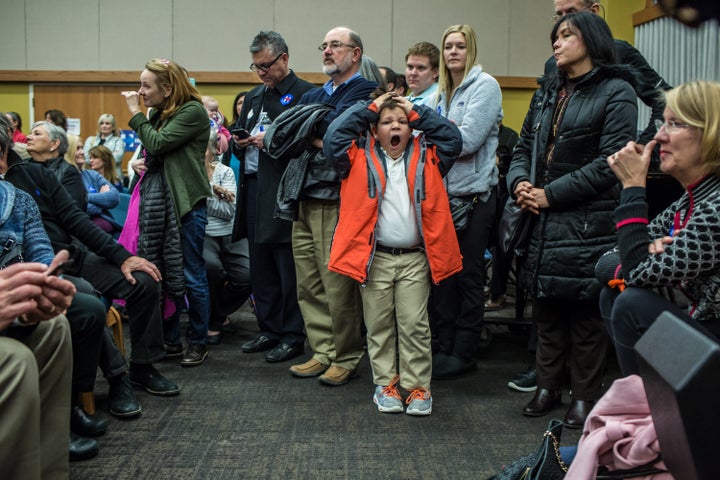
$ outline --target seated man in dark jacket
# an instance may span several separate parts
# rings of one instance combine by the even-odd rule
[[[130,325],[130,333],[132,349],[129,372],[130,380],[134,386],[143,388],[152,394],[164,396],[179,394],[179,387],[156,371],[151,364],[165,357],[159,299],[160,292],[159,283],[161,276],[155,265],[143,258],[131,255],[128,251],[114,241],[112,237],[94,224],[76,204],[51,172],[39,164],[23,160],[11,150],[6,165],[0,165],[0,170],[6,170],[5,179],[27,192],[36,200],[46,229],[55,251],[62,249],[74,249],[75,265],[65,272],[70,275],[83,277],[106,297],[125,299]]]

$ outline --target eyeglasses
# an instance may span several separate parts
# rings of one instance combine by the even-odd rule
[[[682,129],[686,128],[691,127],[691,125],[682,123],[678,123],[674,121],[665,122],[661,120],[657,119],[654,122],[654,123],[658,132],[664,127],[667,133],[675,133]]]
[[[342,42],[336,41],[334,41],[329,43],[324,43],[319,46],[318,45],[318,50],[322,52],[329,48],[334,51],[339,49],[343,47],[356,48],[358,47],[355,45],[350,44],[346,44]]]
[[[587,11],[590,10],[595,3],[592,3],[592,4],[584,8],[579,10],[572,7],[564,11],[558,11],[554,14],[552,18],[553,22],[557,22],[558,20],[566,15],[583,11]]]
[[[253,64],[255,63],[250,64],[249,69],[256,72],[261,71],[265,73],[277,62],[284,53],[285,52],[281,52],[272,62],[260,65]]]

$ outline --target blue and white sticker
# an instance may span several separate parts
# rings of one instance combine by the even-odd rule
[[[280,99],[280,101],[281,105],[286,106],[292,103],[294,99],[294,96],[290,93],[283,95]]]

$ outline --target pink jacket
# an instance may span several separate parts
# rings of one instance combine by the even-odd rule
[[[565,478],[569,480],[595,479],[598,466],[606,466],[609,470],[627,469],[642,466],[656,459],[660,453],[660,449],[653,423],[642,380],[638,375],[632,375],[628,377],[616,380],[608,391],[598,402],[590,413],[585,423],[583,434],[578,445],[577,453]],[[668,473],[641,477],[647,480],[671,480],[674,478]],[[654,467],[665,469],[664,464],[659,460]]]

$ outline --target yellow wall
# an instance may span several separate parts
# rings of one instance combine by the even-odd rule
[[[605,18],[612,31],[615,38],[624,40],[634,45],[634,29],[632,19],[633,14],[645,8],[645,0],[607,0],[600,3],[605,6],[606,14]]]
[[[528,110],[531,98],[534,90],[524,89],[506,89],[502,91],[503,97],[503,111],[504,115],[503,124],[519,133],[525,116]]]
[[[4,112],[11,111],[17,112],[23,120],[23,132],[27,133],[30,128],[29,97],[29,84],[4,83],[0,85],[0,111]]]

